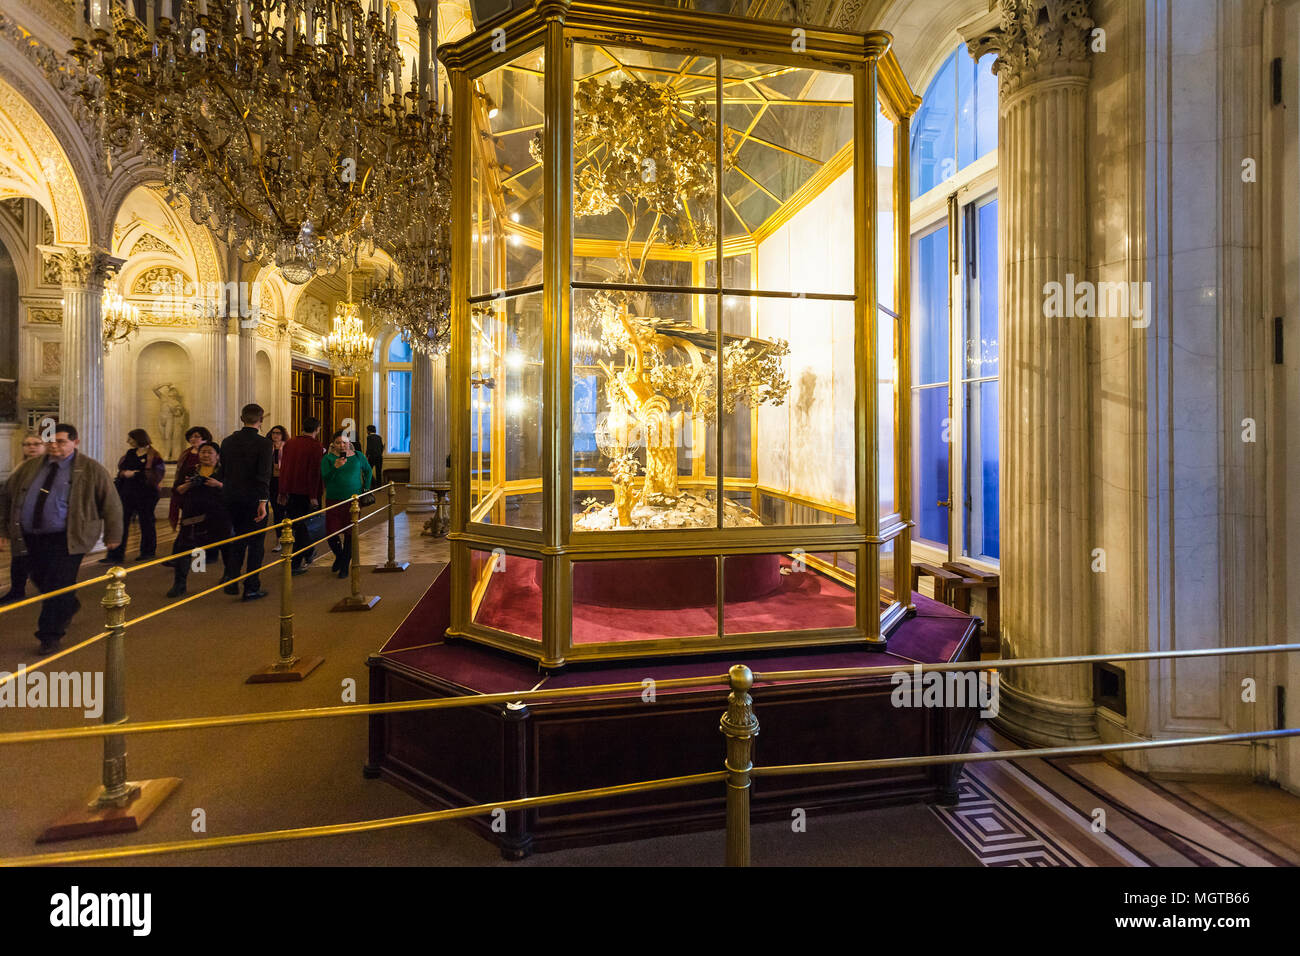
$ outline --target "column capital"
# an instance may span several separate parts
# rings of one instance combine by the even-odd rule
[[[105,250],[92,247],[80,248],[49,245],[38,245],[39,251],[58,265],[63,288],[80,290],[101,291],[105,282],[121,270],[125,260],[112,256]]]
[[[998,56],[991,69],[999,79],[1000,95],[1003,100],[1026,86],[1047,79],[1086,79],[1090,76],[1089,35],[1095,24],[1090,15],[1089,0],[998,0],[996,9],[961,31],[971,56],[977,59],[990,52]]]

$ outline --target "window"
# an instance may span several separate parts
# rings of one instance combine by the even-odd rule
[[[410,454],[411,420],[412,349],[399,334],[394,334],[385,353],[384,374],[385,385],[384,396],[384,413],[386,449],[389,454]]]
[[[940,67],[926,91],[912,127],[912,394],[914,515],[917,541],[946,553],[948,560],[966,558],[995,564],[999,558],[998,344],[998,226],[996,184],[997,92],[990,54],[976,62],[963,47],[953,52]]]

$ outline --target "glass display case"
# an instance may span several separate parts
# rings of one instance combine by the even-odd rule
[[[882,33],[853,34],[641,5],[543,1],[443,48],[455,102],[452,382],[452,635],[535,657],[546,668],[583,660],[845,643],[881,649],[910,602],[908,422],[907,297],[907,120],[918,105]]]

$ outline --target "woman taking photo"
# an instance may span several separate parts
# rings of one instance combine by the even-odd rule
[[[180,515],[179,500],[176,496],[176,489],[190,477],[198,468],[198,450],[204,443],[213,441],[210,431],[202,426],[194,426],[185,431],[185,438],[188,446],[177,463],[171,495],[169,499],[169,523],[173,530],[177,529]]]
[[[215,443],[206,442],[197,450],[198,464],[196,470],[176,490],[180,515],[180,528],[171,553],[179,556],[172,562],[174,582],[166,597],[173,598],[183,596],[187,590],[187,578],[191,567],[192,555],[188,553],[200,548],[206,549],[206,561],[216,560],[216,550],[206,546],[231,536],[231,522],[223,500],[219,448]]]
[[[29,574],[29,565],[22,534],[15,534],[12,539],[12,548],[10,570],[11,589],[0,600],[0,605],[16,602],[25,598],[25,589]],[[23,462],[45,454],[45,442],[36,433],[30,433],[23,438],[21,449]]]
[[[123,538],[116,548],[109,551],[100,563],[122,563],[125,559],[126,541],[132,519],[137,517],[140,525],[140,549],[138,560],[145,561],[155,557],[156,545],[155,510],[159,496],[159,487],[165,471],[165,464],[161,456],[151,445],[150,435],[143,429],[133,429],[128,434],[128,450],[119,461],[115,483],[123,508]]]
[[[270,501],[274,525],[279,525],[284,519],[288,506],[280,503],[279,482],[282,449],[289,436],[284,426],[274,425],[268,433],[273,447],[273,469],[269,489]],[[280,553],[281,547],[278,540],[272,552]]]
[[[371,487],[372,471],[364,456],[357,454],[350,441],[340,431],[335,433],[328,452],[321,461],[321,470],[325,492],[325,507],[347,501],[354,495],[360,495]],[[339,578],[347,577],[350,569],[351,551],[350,507],[340,504],[326,512],[326,535],[332,535],[337,531],[343,531],[338,535],[329,537],[329,545],[336,556],[331,570],[337,572]]]

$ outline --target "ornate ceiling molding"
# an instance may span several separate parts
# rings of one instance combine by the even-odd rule
[[[992,67],[999,80],[1000,97],[1004,105],[1011,95],[1028,85],[1048,79],[1086,79],[1090,76],[1089,36],[1095,22],[1090,17],[1088,0],[999,0],[997,26],[966,38],[969,52],[976,60],[988,53],[995,53],[997,58]]]

